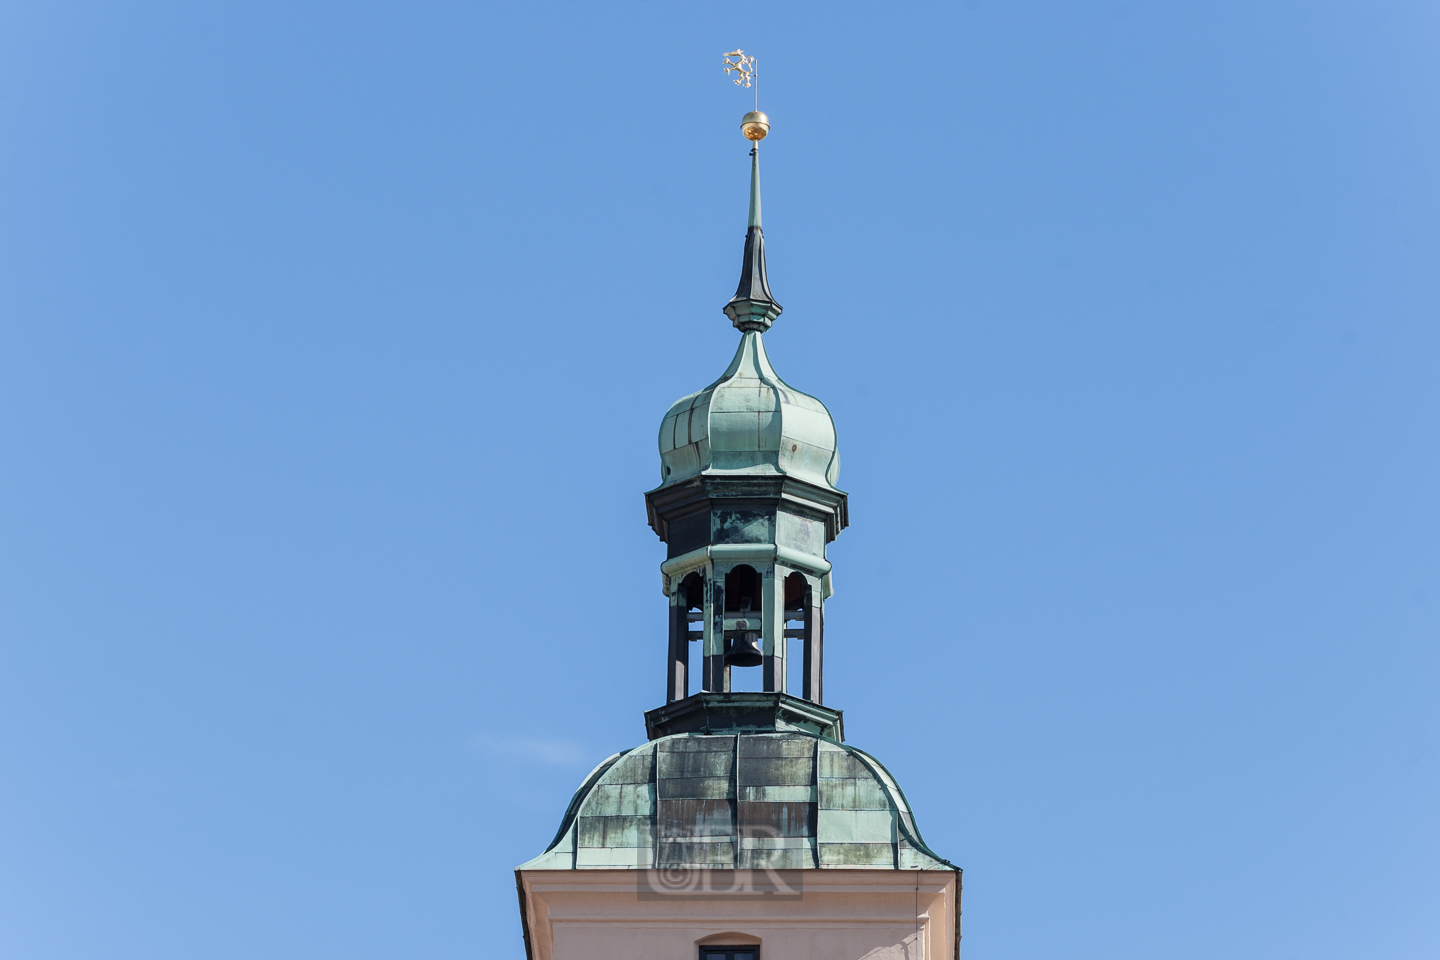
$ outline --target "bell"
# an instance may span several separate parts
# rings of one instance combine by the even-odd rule
[[[750,667],[762,665],[764,659],[762,650],[759,643],[758,634],[753,632],[746,632],[731,640],[730,648],[725,657],[726,664],[731,666]]]

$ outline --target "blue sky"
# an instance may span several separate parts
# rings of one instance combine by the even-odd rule
[[[723,371],[737,336],[719,310],[734,289],[744,235],[746,155],[736,127],[748,96],[725,82],[718,54],[740,46],[762,58],[765,216],[772,290],[787,309],[766,341],[780,374],[827,403],[838,423],[853,524],[831,548],[838,590],[827,609],[827,700],[844,710],[849,741],[883,758],[905,787],[930,845],[966,869],[964,956],[972,960],[1429,959],[1440,953],[1440,513],[1436,503],[1440,288],[1440,10],[1433,4],[1372,2],[812,4],[58,3],[0,8],[0,954],[33,960],[521,957],[512,867],[543,849],[585,771],[644,738],[641,712],[663,699],[664,601],[641,493],[659,482],[655,434],[667,406]]]

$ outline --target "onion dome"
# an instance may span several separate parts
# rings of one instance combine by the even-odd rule
[[[790,386],[777,375],[767,355],[761,335],[782,312],[767,283],[760,211],[758,153],[752,151],[750,211],[740,283],[724,311],[743,335],[734,358],[720,378],[705,389],[676,401],[665,416],[658,436],[662,465],[662,488],[702,475],[758,474],[792,476],[833,490],[838,480],[839,459],[834,421],[823,402]]]
[[[749,474],[790,475],[833,490],[838,479],[839,459],[834,421],[822,402],[791,387],[776,374],[766,353],[760,332],[746,332],[730,365],[715,383],[675,403],[665,415],[659,435],[663,487],[702,475]]]

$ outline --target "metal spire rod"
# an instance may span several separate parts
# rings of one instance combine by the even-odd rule
[[[750,190],[748,227],[761,227],[761,198],[758,159],[758,141],[751,149],[752,164]]]

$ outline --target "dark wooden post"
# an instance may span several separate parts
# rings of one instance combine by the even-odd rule
[[[823,705],[823,606],[816,600],[814,588],[807,583],[804,601],[803,698]]]
[[[667,672],[667,701],[672,702],[688,697],[689,632],[688,613],[688,602],[682,582],[671,596],[670,617],[670,639],[669,662]]]
[[[766,692],[785,692],[786,668],[785,613],[784,608],[785,582],[781,567],[771,566],[768,572],[764,572],[760,615],[762,627],[762,642],[769,645],[771,652],[764,657],[763,663],[762,690]]]
[[[704,656],[702,678],[703,689],[708,692],[728,692],[728,677],[724,661],[724,622],[725,614],[724,577],[717,569],[710,580],[710,604],[709,611],[712,637]]]

